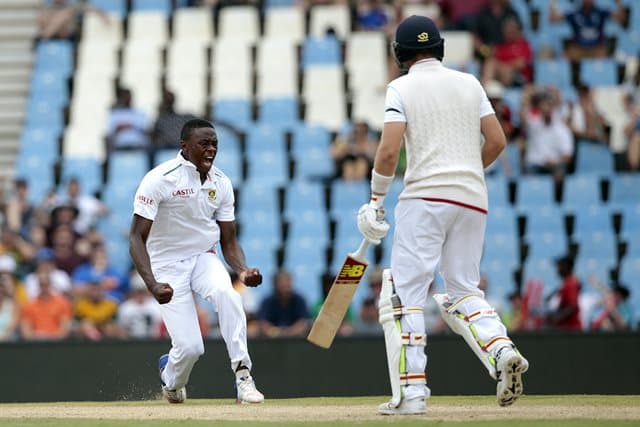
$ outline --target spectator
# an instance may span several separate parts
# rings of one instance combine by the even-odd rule
[[[74,307],[75,315],[78,321],[78,327],[77,332],[80,337],[89,339],[93,341],[98,341],[105,337],[121,337],[124,335],[122,330],[115,321],[115,318],[118,307],[117,302],[110,298],[107,298],[105,289],[102,287],[100,282],[95,282],[87,284],[85,292],[77,298]]]
[[[149,148],[149,140],[147,132],[149,125],[147,116],[142,112],[132,107],[132,95],[129,89],[122,88],[117,89],[117,100],[109,115],[107,134],[108,144],[110,149],[132,148]]]
[[[262,333],[270,337],[285,336],[302,336],[307,330],[310,317],[306,302],[303,297],[296,293],[293,289],[292,278],[289,272],[281,270],[276,273],[274,277],[274,292],[263,300],[258,313],[258,317],[261,323],[261,327]]]
[[[318,315],[329,292],[336,276],[335,275],[325,274],[322,278],[322,297],[311,307],[311,316],[314,320]],[[341,325],[338,331],[338,335],[344,336],[351,335],[354,329],[352,324],[354,320],[353,313],[351,307],[348,307]]]
[[[16,179],[14,183],[14,194],[8,201],[5,209],[7,224],[12,231],[17,232],[24,236],[26,235],[26,231],[29,226],[34,215],[35,208],[28,199],[28,182],[24,179]]]
[[[30,300],[23,306],[20,321],[20,331],[23,338],[27,340],[59,340],[67,338],[70,335],[73,312],[72,305],[66,297],[58,293],[53,289],[51,279],[50,272],[43,268],[38,268],[36,271],[39,287],[39,292],[36,298]]]
[[[378,319],[378,310],[375,299],[370,296],[364,300],[358,316],[353,322],[353,330],[356,335],[382,335],[383,331]]]
[[[632,133],[627,150],[627,157],[628,167],[630,171],[638,171],[640,168],[640,119],[636,125]]]
[[[179,114],[174,110],[175,95],[166,89],[163,93],[163,98],[159,109],[159,113],[152,132],[152,141],[154,150],[165,148],[173,148],[178,149],[180,146],[180,132],[184,124],[189,120],[195,118],[192,114]]]
[[[342,179],[347,180],[359,180],[367,178],[369,175],[373,164],[373,160],[377,147],[377,141],[370,138],[368,124],[364,122],[359,122],[354,124],[350,135],[346,138],[342,136],[336,138],[331,148],[331,153],[333,158],[336,163],[336,170]]]
[[[467,0],[463,1],[455,0],[441,0],[437,3],[440,5],[442,11],[442,15],[447,17],[446,28],[452,30],[469,31],[473,31],[475,18],[481,10],[487,6],[488,0]]]
[[[382,1],[380,0],[359,0],[356,9],[356,21],[358,30],[373,31],[382,30],[386,32],[392,19],[388,14]]]
[[[582,84],[578,86],[578,101],[572,105],[571,112],[571,127],[575,138],[580,139],[589,140],[593,142],[604,143],[608,142],[605,128],[607,125],[605,118],[598,109],[593,99],[592,92],[589,87]]]
[[[49,248],[42,248],[37,252],[36,259],[36,271],[27,275],[24,280],[26,293],[28,298],[32,299],[36,298],[40,291],[39,276],[46,273],[48,275],[52,290],[56,293],[70,295],[71,291],[71,280],[68,274],[64,271],[57,268],[55,262],[55,257],[53,251]]]
[[[565,256],[556,260],[557,272],[562,281],[560,288],[553,297],[557,298],[557,307],[550,312],[547,316],[548,323],[551,327],[564,330],[575,331],[580,331],[582,327],[580,317],[579,298],[581,286],[580,282],[573,272],[574,264],[574,260],[569,256]]]
[[[76,35],[79,24],[79,19],[82,13],[88,12],[98,14],[108,24],[108,16],[101,10],[84,1],[80,2],[71,2],[64,0],[53,0],[42,12],[38,18],[38,24],[40,31],[40,38],[45,40],[52,38],[74,39]]]
[[[122,302],[127,291],[127,283],[121,272],[120,272],[109,264],[107,252],[104,246],[96,246],[91,252],[90,258],[89,262],[83,263],[74,270],[72,276],[74,290],[74,294],[79,297],[85,296],[93,294],[93,288],[97,286],[111,299],[117,302]]]
[[[501,317],[509,332],[526,330],[523,317],[523,312],[522,308],[523,304],[523,300],[522,296],[517,290],[508,295],[508,298],[510,305],[509,309],[504,312]]]
[[[630,294],[629,289],[623,285],[617,284],[604,295],[602,305],[596,313],[590,323],[590,329],[604,331],[619,331],[630,330],[633,325],[633,313],[632,308],[628,301]]]
[[[517,144],[521,148],[520,142],[514,142],[514,138],[516,134],[516,129],[513,123],[511,109],[503,99],[504,93],[504,87],[499,81],[491,80],[484,84],[485,90],[495,112],[497,118],[509,143]],[[499,170],[497,165],[501,165],[505,175],[510,176],[521,171],[514,171],[510,161],[506,150],[499,156],[498,160],[485,169],[485,173],[491,174]]]
[[[526,132],[526,147],[525,162],[528,172],[533,173],[552,174],[558,183],[563,180],[564,175],[572,160],[574,151],[574,144],[570,129],[561,117],[559,109],[559,101],[549,90],[533,93],[530,87],[523,91],[521,113],[521,121]]]
[[[533,73],[533,69],[532,65],[533,57],[533,53],[530,45],[523,35],[520,22],[514,18],[507,18],[503,24],[503,42],[496,44],[493,54],[487,57],[483,65],[483,81],[486,82],[493,80],[497,80],[506,86],[521,85],[532,81]]]
[[[29,242],[21,237],[18,233],[11,230],[4,224],[0,229],[0,254],[9,254],[19,263],[33,259],[35,255],[36,248]]]
[[[160,308],[157,302],[149,292],[144,282],[138,273],[134,271],[131,275],[130,280],[130,291],[127,298],[119,307],[117,315],[117,322],[120,327],[129,338],[146,339],[155,337],[158,333],[162,322]]]
[[[77,214],[73,222],[73,228],[77,234],[84,235],[94,226],[100,217],[106,215],[108,211],[107,207],[98,199],[92,195],[82,193],[78,178],[74,177],[69,180],[67,184],[67,198],[63,202],[76,208]]]
[[[56,266],[64,271],[68,274],[71,275],[76,268],[85,262],[85,260],[76,250],[77,237],[70,224],[64,224],[56,227],[53,231],[51,239],[55,262]]]
[[[7,341],[11,341],[16,340],[19,321],[19,303],[15,295],[16,288],[14,274],[16,267],[15,261],[9,255],[2,255],[0,258],[0,342]]]
[[[514,20],[520,22],[519,18],[515,10],[509,4],[508,0],[488,0],[488,4],[479,12],[475,19],[474,30],[474,45],[477,53],[483,59],[490,58],[493,54],[496,46],[505,42],[503,31],[504,23],[509,20]]]
[[[615,11],[610,11],[597,7],[594,0],[583,0],[581,6],[576,9],[565,14],[563,14],[555,7],[555,3],[551,1],[549,17],[552,22],[557,22],[562,20],[566,20],[572,29],[573,37],[569,42],[565,53],[568,58],[573,61],[578,61],[585,58],[603,58],[608,56],[604,31],[604,27],[607,20],[610,17],[621,23],[624,22],[626,13],[622,1],[616,0],[617,7]]]

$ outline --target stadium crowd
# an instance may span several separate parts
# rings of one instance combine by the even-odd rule
[[[606,22],[613,21],[625,29],[630,27],[630,6],[622,1],[610,2],[608,10],[590,0],[568,2],[571,7],[561,12],[551,1],[547,7],[525,17],[509,0],[469,0],[397,1],[363,0],[350,3],[354,29],[391,33],[407,4],[418,4],[431,12],[443,30],[472,32],[475,59],[480,66],[478,73],[509,140],[509,151],[487,172],[489,176],[549,175],[554,178],[556,202],[563,200],[566,177],[576,172],[576,152],[580,145],[610,146],[612,125],[594,101],[593,88],[586,82],[580,81],[579,64],[583,59],[612,57],[611,36],[605,33]],[[30,196],[30,176],[20,176],[1,199],[0,272],[0,341],[25,340],[166,338],[157,305],[136,272],[112,266],[107,248],[110,236],[99,233],[97,225],[113,213],[100,196],[83,190],[83,182],[75,177],[59,180],[60,190],[53,189],[37,203]],[[578,277],[574,271],[575,254],[569,253],[556,260],[557,274],[549,284],[532,278],[511,289],[507,297],[492,301],[512,331],[567,330],[613,331],[638,329],[631,294],[640,291],[639,283],[622,283],[607,273],[604,283],[594,277]],[[235,289],[242,295],[250,336],[280,337],[305,335],[322,302],[308,300],[297,291],[306,284],[295,282],[291,272],[280,268],[261,285],[269,290],[259,295],[232,276]],[[194,115],[176,110],[174,93],[165,89],[155,122],[131,104],[136,94],[121,86],[108,118],[107,145],[109,153],[118,150],[142,150],[152,159],[157,150],[179,147],[179,126]],[[327,156],[335,163],[335,175],[327,178],[326,186],[335,180],[361,181],[369,178],[379,134],[367,122],[359,121],[335,133]],[[637,86],[640,76],[637,69],[626,81],[624,100],[624,147],[613,152],[616,172],[638,173],[640,166],[640,109]],[[99,9],[80,3],[56,0],[41,13],[41,40],[61,38],[77,42],[77,27],[83,13],[104,14]],[[368,276],[366,297],[350,310],[340,331],[342,335],[383,333],[377,321],[377,300],[381,279],[379,267]],[[536,59],[566,57],[572,65],[569,85],[542,84],[534,78]],[[552,46],[528,39],[524,29],[544,22],[567,22],[571,30],[559,53]],[[198,304],[202,336],[218,337],[216,313],[206,303]],[[179,2],[181,6],[211,6],[217,11],[229,5],[246,4],[261,6],[259,1],[207,0]],[[446,332],[431,298],[424,311],[429,333]],[[326,0],[295,1],[297,7],[311,8],[318,4],[339,3]],[[327,270],[322,281],[325,296],[336,272]],[[482,284],[490,298],[495,284],[486,276]],[[390,77],[399,73],[389,56]],[[509,95],[515,87],[520,95],[515,102]],[[436,292],[440,284],[434,282],[431,292]],[[398,176],[404,170],[400,162]],[[240,135],[244,130],[233,128]]]

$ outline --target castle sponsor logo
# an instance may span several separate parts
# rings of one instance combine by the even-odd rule
[[[188,198],[195,194],[195,190],[192,188],[186,188],[182,189],[178,189],[174,191],[173,190],[172,197]]]

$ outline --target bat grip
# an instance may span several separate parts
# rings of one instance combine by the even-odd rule
[[[355,253],[352,254],[353,258],[355,258],[359,260],[365,260],[365,254],[370,244],[369,240],[363,239],[362,240],[358,248]]]

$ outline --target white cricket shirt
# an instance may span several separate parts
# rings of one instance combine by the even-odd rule
[[[410,68],[409,73],[396,79],[389,84],[385,104],[385,122],[407,122],[404,140],[407,157],[407,167],[404,178],[405,187],[399,198],[419,198],[453,202],[486,211],[488,203],[481,154],[481,143],[480,118],[490,114],[495,114],[483,88],[474,76],[447,68],[435,59],[426,59],[417,62]]]
[[[213,248],[220,240],[220,231],[217,221],[234,221],[234,198],[231,180],[213,165],[205,182],[201,184],[200,175],[195,165],[187,160],[179,153],[177,157],[161,164],[147,173],[143,179],[136,193],[134,201],[134,213],[153,221],[146,245],[150,258],[152,268],[156,268],[203,253]]]

